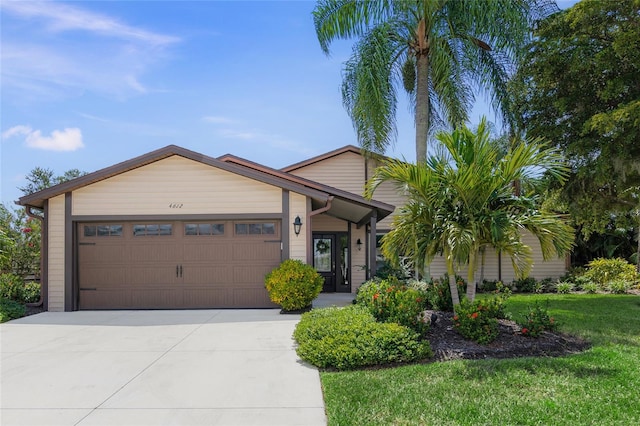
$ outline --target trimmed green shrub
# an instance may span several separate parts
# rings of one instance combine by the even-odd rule
[[[8,321],[14,319],[20,318],[26,315],[26,309],[24,305],[13,300],[8,299],[4,298],[0,298],[0,323]]]
[[[342,308],[315,309],[303,315],[294,332],[294,337],[298,343],[297,354],[304,360],[320,368],[334,368],[340,370],[353,369],[368,366],[416,361],[432,356],[429,342],[421,340],[419,335],[412,330],[396,323],[378,323],[368,309],[356,305]]]
[[[428,305],[432,309],[442,311],[453,312],[453,304],[450,291],[448,274],[446,274],[440,279],[433,280],[427,288],[426,292]],[[456,280],[459,296],[465,295],[467,283],[462,277],[456,275]]]
[[[550,316],[547,309],[540,306],[540,305],[537,301],[534,307],[529,307],[528,311],[525,316],[524,320],[521,325],[521,334],[532,337],[538,337],[544,330],[553,331],[558,327],[553,317]]]
[[[12,300],[21,303],[29,303],[38,301],[40,296],[40,284],[36,282],[25,282],[22,277],[10,273],[0,275],[0,297]]]
[[[593,260],[588,264],[588,268],[584,275],[588,279],[596,284],[600,289],[604,290],[608,289],[609,282],[621,280],[628,282],[630,288],[638,279],[638,275],[634,266],[630,264],[625,260],[621,258],[607,259],[599,258]]]
[[[556,285],[556,289],[558,293],[562,294],[566,294],[571,293],[574,289],[574,284],[573,284],[569,282],[561,282]]]
[[[408,327],[421,334],[427,331],[428,326],[424,321],[424,317],[423,312],[426,308],[426,296],[424,292],[419,290],[401,285],[396,279],[390,278],[386,280],[374,281],[369,281],[365,283],[360,287],[356,297],[356,303],[367,307],[377,320],[381,322],[394,322]]]
[[[536,289],[536,279],[532,277],[518,279],[514,281],[515,291],[523,293],[534,293]]]
[[[478,287],[478,291],[487,293],[494,292],[497,288],[498,280],[488,280],[484,279],[480,284]]]
[[[608,282],[606,287],[609,292],[616,294],[623,294],[627,292],[631,287],[631,283],[627,281],[621,279],[617,279]]]
[[[491,306],[491,308],[484,304],[485,300],[478,300],[471,302],[465,299],[456,308],[454,319],[454,327],[461,335],[480,344],[487,344],[496,339],[499,334],[498,322],[495,313],[497,306]]]
[[[591,294],[595,294],[597,292],[598,288],[596,284],[592,282],[588,281],[589,282],[586,282],[581,285],[581,289],[587,293]]]
[[[298,260],[287,259],[265,277],[265,286],[269,294],[271,301],[281,306],[285,310],[298,310],[310,306],[312,302],[322,290],[324,280],[313,267]]]

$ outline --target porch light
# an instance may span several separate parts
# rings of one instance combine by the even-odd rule
[[[357,250],[360,251],[361,251],[362,247],[362,243],[363,244],[360,238],[358,238],[356,242]]]
[[[301,218],[298,216],[297,215],[293,223],[294,229],[294,231],[297,237],[300,233],[302,224]]]

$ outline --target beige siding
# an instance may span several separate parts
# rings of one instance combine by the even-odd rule
[[[307,232],[305,232],[304,227],[309,225],[305,223],[307,205],[305,196],[295,193],[290,193],[289,202],[290,217],[289,220],[290,258],[300,260],[305,263],[307,262],[306,252],[307,250]],[[293,228],[293,223],[297,215],[303,220],[303,228],[298,236],[296,235]]]
[[[65,195],[60,195],[49,200],[48,217],[48,302],[48,311],[64,311],[65,247]]]
[[[361,155],[351,152],[346,152],[341,154],[290,172],[299,176],[359,195],[363,194],[365,175],[364,164],[364,160]]]
[[[266,184],[178,156],[173,156],[73,191],[73,215],[131,215],[154,214],[225,214],[248,213],[281,213],[281,188]]]
[[[393,183],[389,182],[383,182],[376,190],[373,197],[376,200],[390,204],[396,207],[395,211],[377,224],[377,228],[381,230],[388,230],[392,229],[392,224],[394,216],[400,211],[400,207],[406,203],[407,198],[397,189]],[[367,163],[368,171],[367,176],[371,177],[379,163],[370,159]]]
[[[539,279],[550,278],[556,279],[562,276],[566,273],[565,257],[552,259],[548,261],[544,261],[538,240],[533,234],[527,232],[523,234],[523,242],[531,247],[533,252],[533,266],[529,276]],[[485,280],[497,280],[499,276],[498,260],[499,258],[496,250],[488,249],[486,253],[484,277]],[[502,265],[502,281],[505,283],[512,283],[516,278],[510,257],[503,254],[501,259]],[[430,269],[430,273],[432,277],[437,278],[441,277],[446,271],[446,265],[443,257],[439,256],[433,260]],[[467,265],[458,265],[456,270],[457,274],[463,276],[466,280],[467,274]],[[478,255],[475,277],[476,281],[480,283],[480,269],[481,265],[480,258]]]
[[[325,214],[319,214],[321,215],[312,216],[312,232],[348,232],[348,225],[346,221],[329,216]]]
[[[360,285],[366,281],[366,249],[365,245],[367,240],[366,235],[366,230],[364,226],[359,229],[354,225],[352,225],[351,232],[351,242],[352,264],[352,285],[351,289],[352,293],[356,292]],[[359,238],[363,243],[361,250],[357,249],[356,242]]]

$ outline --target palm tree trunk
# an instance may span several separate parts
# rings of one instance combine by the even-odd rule
[[[449,279],[449,285],[453,304],[454,308],[460,304],[460,300],[458,292],[455,271],[453,267],[453,260],[449,251],[445,249],[445,257],[447,266],[447,270]]]
[[[467,277],[467,285],[466,296],[469,301],[472,302],[474,301],[476,292],[475,271],[475,263],[476,255],[475,251],[472,251],[469,256],[468,270]]]
[[[416,163],[425,163],[427,158],[427,141],[429,130],[429,64],[428,51],[418,54],[416,60],[417,75],[416,92],[415,120],[416,130]]]

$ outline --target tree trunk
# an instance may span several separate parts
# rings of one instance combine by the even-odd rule
[[[449,251],[445,249],[445,258],[447,266],[447,270],[449,278],[449,284],[454,310],[460,304],[460,300],[458,292],[456,280],[455,273],[453,266],[453,260]]]
[[[417,72],[416,95],[415,115],[416,137],[416,163],[426,163],[427,155],[427,142],[429,131],[429,60],[428,51],[417,54],[416,63]]]
[[[472,302],[474,301],[476,292],[475,271],[475,264],[476,254],[473,250],[469,256],[468,270],[467,277],[467,285],[466,296],[469,301]]]
[[[481,268],[479,282],[481,285],[484,281],[485,259],[486,257],[486,245],[485,247],[484,245],[480,247],[481,259]]]

